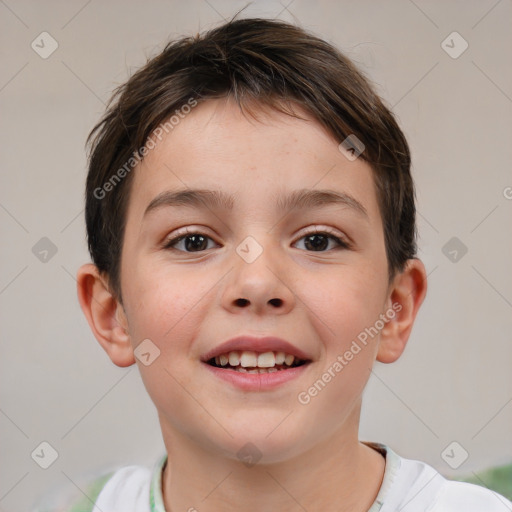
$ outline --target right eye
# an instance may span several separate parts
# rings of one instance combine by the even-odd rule
[[[177,250],[183,252],[201,252],[209,249],[213,247],[208,247],[208,239],[215,244],[211,238],[199,232],[188,232],[185,234],[178,235],[165,242],[164,249]]]

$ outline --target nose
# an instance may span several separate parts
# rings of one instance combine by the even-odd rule
[[[274,314],[285,314],[292,310],[296,300],[287,278],[290,273],[286,271],[283,256],[278,254],[279,248],[264,247],[260,245],[258,249],[262,252],[254,259],[246,256],[242,249],[233,254],[233,263],[234,267],[228,275],[228,279],[223,290],[222,303],[223,307],[233,313],[238,314],[245,309],[257,315]],[[253,241],[251,251],[255,250]]]

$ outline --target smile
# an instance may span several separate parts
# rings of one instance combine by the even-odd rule
[[[276,352],[270,351],[260,353],[253,351],[231,351],[218,355],[207,362],[212,366],[228,370],[234,370],[243,373],[271,373],[285,370],[303,365],[306,361],[281,351]]]

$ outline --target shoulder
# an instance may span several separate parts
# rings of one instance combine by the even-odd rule
[[[108,479],[98,495],[95,504],[98,510],[103,510],[126,512],[149,512],[149,493],[152,473],[148,468],[140,466],[128,466],[119,469]]]
[[[407,459],[395,455],[399,460],[399,467],[396,477],[397,491],[402,494],[400,502],[402,512],[415,512],[419,510],[429,512],[512,512],[512,503],[501,495],[484,487],[468,483],[448,480],[426,463],[420,461]]]
[[[126,466],[113,471],[107,472],[88,481],[80,484],[80,492],[76,491],[72,493],[62,490],[46,495],[41,503],[35,508],[33,512],[95,512],[99,511],[118,512],[150,512],[150,501],[149,494],[151,479],[151,472],[148,468],[140,466]]]
[[[432,467],[424,462],[405,458],[398,455],[388,446],[378,443],[366,443],[386,456],[386,466],[383,482],[376,500],[370,511],[375,512],[395,512],[399,510],[403,512],[512,512],[512,503],[501,495],[495,492],[480,486],[468,483],[448,480]]]
[[[495,492],[480,486],[468,483],[445,480],[437,499],[432,509],[432,512],[456,511],[475,512],[483,511],[490,512],[512,512],[512,503],[504,497]]]

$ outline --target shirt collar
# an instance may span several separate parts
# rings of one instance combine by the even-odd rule
[[[167,461],[167,455],[164,455],[159,461],[156,465],[153,472],[150,487],[150,512],[166,512],[164,506],[162,488],[162,477]]]
[[[377,496],[374,502],[368,512],[379,512],[383,506],[395,479],[401,465],[401,459],[397,454],[386,445],[374,442],[362,442],[366,445],[382,454],[385,459],[385,469],[382,483]]]

